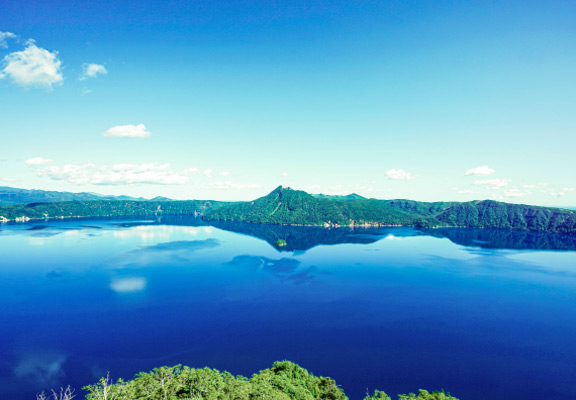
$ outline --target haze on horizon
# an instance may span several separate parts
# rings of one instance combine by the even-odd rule
[[[403,198],[425,201],[494,199],[508,202],[555,206],[576,206],[576,138],[576,78],[576,3],[570,1],[492,2],[293,1],[288,4],[268,1],[163,2],[142,0],[135,5],[109,1],[85,4],[37,0],[3,5],[0,15],[0,89],[1,119],[0,186],[35,189],[181,199],[249,200],[266,194],[280,185],[315,193],[360,195],[380,199]]]

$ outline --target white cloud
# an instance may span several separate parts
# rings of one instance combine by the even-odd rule
[[[288,175],[288,173],[286,172],[282,172],[281,175],[283,177],[287,177]]]
[[[113,280],[110,285],[110,288],[116,292],[121,293],[131,293],[141,291],[146,288],[147,282],[145,278],[137,277],[132,278],[125,278]]]
[[[508,198],[515,197],[522,197],[527,195],[531,193],[527,190],[520,188],[509,188],[511,189],[504,190],[503,195]]]
[[[563,188],[563,191],[568,191],[570,192],[575,191],[575,188]]]
[[[204,175],[209,178],[213,178],[212,177],[213,170],[211,169],[205,169],[203,172]]]
[[[252,189],[261,188],[261,184],[238,184],[228,181],[224,182],[215,182],[211,183],[207,186],[203,187],[205,188],[216,189],[237,189],[241,190],[248,189]]]
[[[34,41],[30,40],[24,50],[11,53],[5,56],[2,61],[4,67],[0,72],[0,79],[9,78],[15,83],[23,86],[40,87],[51,89],[53,85],[62,83],[63,79],[61,71],[61,63],[57,52],[52,52],[36,46]]]
[[[82,74],[79,79],[81,80],[85,80],[89,78],[94,78],[100,75],[106,75],[108,72],[106,68],[102,65],[91,63],[86,63],[82,65],[83,70]]]
[[[132,164],[118,164],[111,167],[107,166],[99,167],[92,163],[84,164],[67,164],[59,166],[50,166],[38,168],[38,176],[46,176],[54,180],[64,180],[73,184],[82,185],[90,184],[95,185],[111,185],[148,184],[173,185],[180,185],[188,182],[189,178],[181,173],[171,170],[169,164],[163,164],[159,165],[151,163],[138,165]]]
[[[563,192],[556,192],[552,191],[554,192],[548,192],[549,195],[554,197],[559,198],[565,195],[565,193]]]
[[[11,183],[18,182],[18,180],[11,178],[3,178],[1,179],[0,179],[1,181],[6,182],[7,182]]]
[[[30,158],[25,161],[25,162],[27,165],[36,166],[54,162],[53,161],[53,160],[40,157],[33,157],[35,158]]]
[[[495,190],[508,186],[511,181],[511,179],[490,179],[486,180],[476,180],[473,185],[481,186],[485,186],[485,189],[490,190]]]
[[[4,32],[0,31],[0,49],[4,49],[8,48],[7,39],[13,39],[17,38],[17,35],[11,32]]]
[[[130,125],[118,125],[113,127],[102,133],[103,136],[109,137],[120,138],[118,137],[127,138],[140,138],[149,137],[151,134],[146,128],[144,124],[133,125],[129,124]]]
[[[184,175],[194,175],[199,174],[199,169],[197,168],[189,168],[182,171],[183,176]]]
[[[225,177],[230,175],[230,172],[226,171],[222,171],[224,172],[220,172],[219,175]]]
[[[408,172],[400,169],[391,169],[386,172],[386,175],[388,179],[397,180],[412,180],[416,178]]]
[[[465,173],[466,176],[487,176],[492,175],[496,172],[494,169],[490,168],[487,166],[480,166],[475,168],[467,170]]]

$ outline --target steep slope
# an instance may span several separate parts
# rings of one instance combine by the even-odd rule
[[[513,229],[546,232],[563,233],[576,233],[576,212],[563,209],[522,205],[504,203],[490,200],[483,200],[456,204],[437,215],[437,219],[450,226],[508,229]]]

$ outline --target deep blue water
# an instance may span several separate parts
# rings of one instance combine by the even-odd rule
[[[112,377],[130,379],[137,372],[164,365],[208,366],[248,376],[271,365],[274,360],[292,360],[317,375],[332,376],[353,400],[361,399],[367,390],[380,389],[392,394],[444,388],[463,400],[576,398],[576,237],[500,231],[453,229],[423,232],[408,228],[347,230],[220,223],[210,226],[197,219],[174,218],[161,220],[83,220],[0,226],[0,398],[15,400],[34,399],[37,392],[70,384],[78,390],[109,372]],[[270,245],[282,237],[289,245],[282,252]]]

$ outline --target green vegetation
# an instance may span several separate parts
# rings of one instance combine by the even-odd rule
[[[159,215],[202,215],[204,219],[214,221],[239,221],[262,224],[321,226],[413,226],[423,228],[456,227],[502,229],[571,234],[576,233],[576,211],[564,209],[511,204],[487,200],[462,203],[450,202],[421,202],[409,200],[386,200],[366,199],[358,195],[338,196],[314,195],[280,186],[269,194],[251,202],[183,201],[165,200],[161,198],[147,201],[105,200],[31,203],[0,207],[0,221],[81,217],[113,217]]]
[[[136,201],[103,200],[99,201],[82,201],[37,203],[0,207],[0,219],[15,220],[19,219],[23,220],[32,219],[89,217],[112,217],[158,215],[189,215],[202,214],[210,209],[220,207],[227,203],[195,200],[191,201]]]
[[[274,247],[286,247],[287,245],[286,241],[284,239],[280,239],[276,241],[274,245],[276,246]]]
[[[234,376],[229,373],[208,368],[196,369],[184,366],[164,367],[157,368],[147,373],[139,373],[133,380],[127,381],[119,380],[113,384],[108,377],[100,379],[98,383],[83,388],[88,392],[85,400],[167,400],[186,399],[209,400],[342,400],[349,399],[333,379],[326,377],[317,377],[290,361],[274,362],[271,368],[260,371],[249,379],[242,376]],[[459,400],[442,392],[428,392],[420,389],[419,394],[399,395],[398,400],[416,399],[421,400]],[[392,399],[383,392],[376,390],[372,396],[366,396],[365,400]]]
[[[205,219],[218,220],[229,220],[271,224],[308,225],[386,225],[435,226],[439,222],[430,216],[407,212],[388,206],[385,201],[371,199],[343,201],[317,198],[305,192],[279,187],[268,195],[253,201],[233,204],[205,213]]]
[[[510,204],[487,200],[463,203],[447,202],[420,202],[408,200],[400,200],[350,199],[345,201],[323,198],[287,188],[279,187],[268,195],[253,201],[233,204],[207,211],[204,218],[209,220],[230,221],[240,221],[269,224],[308,225],[328,225],[332,226],[351,225],[438,227],[450,226],[534,231],[554,233],[576,233],[576,211],[561,209]]]
[[[83,192],[79,193],[23,189],[8,187],[0,187],[0,206],[20,204],[27,204],[37,202],[54,202],[77,201],[117,200],[142,201],[147,201],[143,198],[137,198],[126,196],[109,196]],[[153,200],[159,200],[157,198]]]
[[[310,195],[314,197],[320,199],[332,200],[341,201],[365,200],[366,200],[366,198],[355,193],[353,193],[349,195],[334,195],[316,194],[312,194]]]
[[[569,210],[554,208],[510,204],[488,200],[454,204],[455,205],[436,216],[438,220],[449,226],[526,230],[543,232],[566,233],[576,233],[576,212]]]

